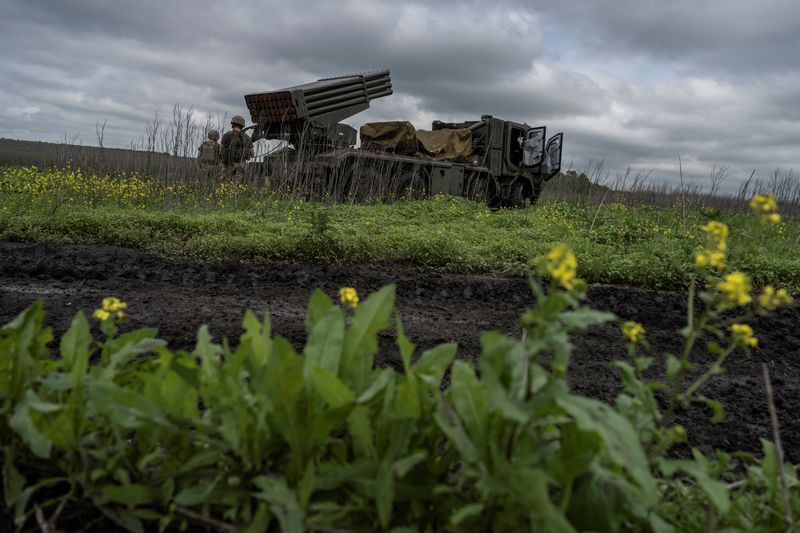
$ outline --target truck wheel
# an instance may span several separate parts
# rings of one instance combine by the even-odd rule
[[[480,176],[474,176],[469,182],[467,186],[467,198],[476,202],[486,202],[488,198],[488,189],[489,181],[487,178]]]
[[[507,202],[509,207],[523,207],[526,202],[533,203],[532,189],[529,183],[522,180],[518,179],[511,186],[509,193]]]
[[[488,183],[486,197],[486,203],[490,208],[495,209],[503,207],[503,201],[501,193],[501,189],[497,185],[494,179],[488,179]]]

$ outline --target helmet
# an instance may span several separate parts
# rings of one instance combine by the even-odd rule
[[[219,140],[219,132],[216,130],[210,130],[208,133],[208,139],[215,141]]]
[[[232,117],[231,122],[232,125],[237,125],[241,127],[245,127],[245,120],[242,116],[238,115],[236,115]]]

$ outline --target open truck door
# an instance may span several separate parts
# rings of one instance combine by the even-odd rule
[[[562,153],[563,133],[559,133],[548,139],[544,152],[544,162],[542,172],[545,176],[545,180],[549,180],[554,176],[559,173],[561,167]]]
[[[544,156],[546,127],[536,127],[526,131],[523,143],[523,147],[522,166],[529,168],[537,166],[541,164]]]

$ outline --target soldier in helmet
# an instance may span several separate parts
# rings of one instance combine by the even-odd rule
[[[222,138],[221,145],[221,160],[225,168],[225,172],[228,177],[232,177],[243,174],[245,169],[244,162],[254,156],[254,150],[252,140],[243,130],[246,122],[242,116],[237,115],[231,118],[231,130],[225,133]]]
[[[211,129],[208,133],[208,138],[198,147],[197,162],[204,175],[210,180],[215,180],[220,172],[220,162],[221,148],[218,142],[219,138],[219,132]]]

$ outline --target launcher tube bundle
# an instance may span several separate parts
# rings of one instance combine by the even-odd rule
[[[269,127],[275,125],[285,125],[295,122],[311,122],[314,126],[330,128],[342,120],[368,108],[370,100],[393,94],[389,70],[377,71],[323,79],[309,83],[275,91],[246,95],[245,100],[250,113],[252,122],[262,127]]]

